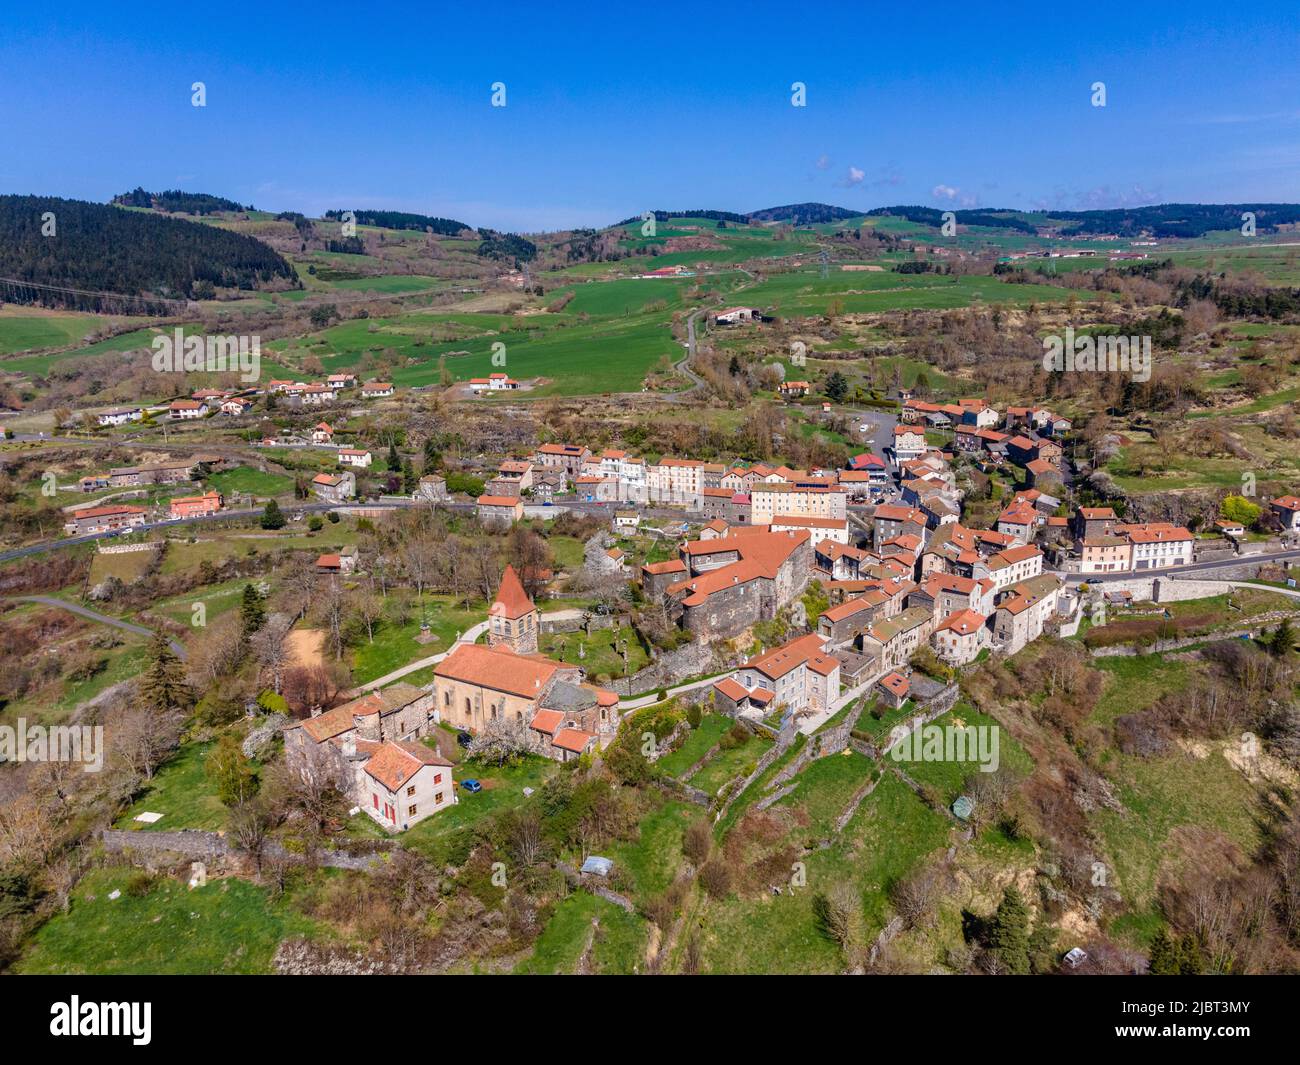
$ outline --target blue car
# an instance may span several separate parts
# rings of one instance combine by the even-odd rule
[[[477,779],[471,778],[461,781],[461,788],[470,793],[479,793],[482,789],[482,785]]]

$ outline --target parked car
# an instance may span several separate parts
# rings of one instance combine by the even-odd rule
[[[467,748],[471,745],[473,738],[471,734],[465,731],[462,731],[457,733],[457,741],[460,746]]]
[[[470,793],[479,793],[482,789],[481,782],[474,778],[467,778],[461,782],[460,786],[464,790]]]

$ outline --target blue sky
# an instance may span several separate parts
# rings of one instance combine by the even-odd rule
[[[10,7],[0,37],[0,190],[104,200],[135,185],[212,192],[272,210],[378,207],[419,211],[514,231],[604,224],[654,208],[754,209],[791,202],[824,201],[856,209],[892,204],[1082,208],[1174,201],[1300,201],[1300,4],[1163,4],[1173,15],[1144,14],[1142,4],[727,4],[573,5],[546,3],[292,5],[284,14],[267,4],[68,3]],[[807,107],[791,107],[791,84],[807,85]],[[492,83],[505,82],[507,107],[490,106]],[[207,107],[190,106],[194,81],[206,83]],[[1106,85],[1106,107],[1090,104],[1096,81]]]

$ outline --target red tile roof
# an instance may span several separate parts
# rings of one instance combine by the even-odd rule
[[[536,610],[533,602],[526,592],[513,566],[508,564],[503,574],[496,598],[489,611],[491,615],[503,617],[510,620],[516,620]]]
[[[538,697],[558,671],[573,668],[544,657],[518,655],[504,648],[491,648],[476,644],[460,644],[434,669],[437,676],[499,691],[529,699]]]
[[[553,741],[553,746],[576,753],[582,753],[595,738],[593,734],[572,728],[567,728],[555,735]]]
[[[381,784],[390,792],[395,792],[402,788],[425,766],[451,767],[452,763],[421,743],[413,742],[384,742],[364,765],[365,772]]]

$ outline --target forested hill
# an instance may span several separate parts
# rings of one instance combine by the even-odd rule
[[[1256,233],[1276,233],[1279,225],[1300,223],[1300,205],[1280,203],[1234,204],[1173,204],[1080,211],[1054,210],[1032,213],[1002,208],[982,208],[954,210],[957,222],[963,225],[1010,229],[1026,233],[1036,233],[1041,226],[1057,230],[1062,237],[1110,235],[1128,238],[1142,236],[1191,239],[1202,237],[1208,233],[1239,230],[1247,212],[1255,216]],[[871,210],[867,215],[900,217],[916,223],[939,227],[944,213],[941,209],[914,205],[884,207]]]
[[[0,196],[0,278],[70,289],[172,299],[207,298],[218,288],[254,289],[275,281],[297,283],[294,269],[279,253],[255,238],[210,225],[60,197]],[[0,293],[6,301],[94,311],[107,309],[113,302],[97,296],[32,288],[6,283]],[[132,309],[163,311],[162,305]]]
[[[965,209],[953,211],[957,221],[963,225],[1010,229],[1029,234],[1036,233],[1036,226],[1024,218],[1021,213],[1003,209]],[[903,218],[918,224],[940,227],[946,212],[940,209],[915,205],[877,208],[867,212],[868,216],[886,216]]]
[[[351,212],[357,224],[400,230],[427,231],[448,236],[457,236],[465,231],[473,232],[475,228],[456,220],[407,212],[367,209],[356,209]],[[324,217],[331,220],[341,220],[346,212],[336,209],[327,211]]]
[[[745,217],[750,221],[767,221],[786,222],[798,226],[832,223],[859,216],[862,212],[820,203],[801,203],[769,208],[751,212]]]
[[[112,203],[125,206],[156,209],[165,212],[204,215],[220,212],[241,212],[255,210],[251,204],[246,207],[226,198],[202,193],[190,193],[179,190],[169,190],[158,193],[151,193],[138,186],[135,190],[115,196]]]
[[[1278,225],[1300,223],[1300,205],[1280,203],[1238,204],[1166,204],[1124,209],[1070,212],[1052,212],[1052,217],[1076,223],[1062,232],[1067,235],[1113,234],[1126,237],[1148,234],[1155,237],[1174,238],[1193,238],[1202,236],[1208,232],[1238,230],[1243,225],[1243,215],[1248,213],[1255,216],[1256,233],[1276,233]]]

